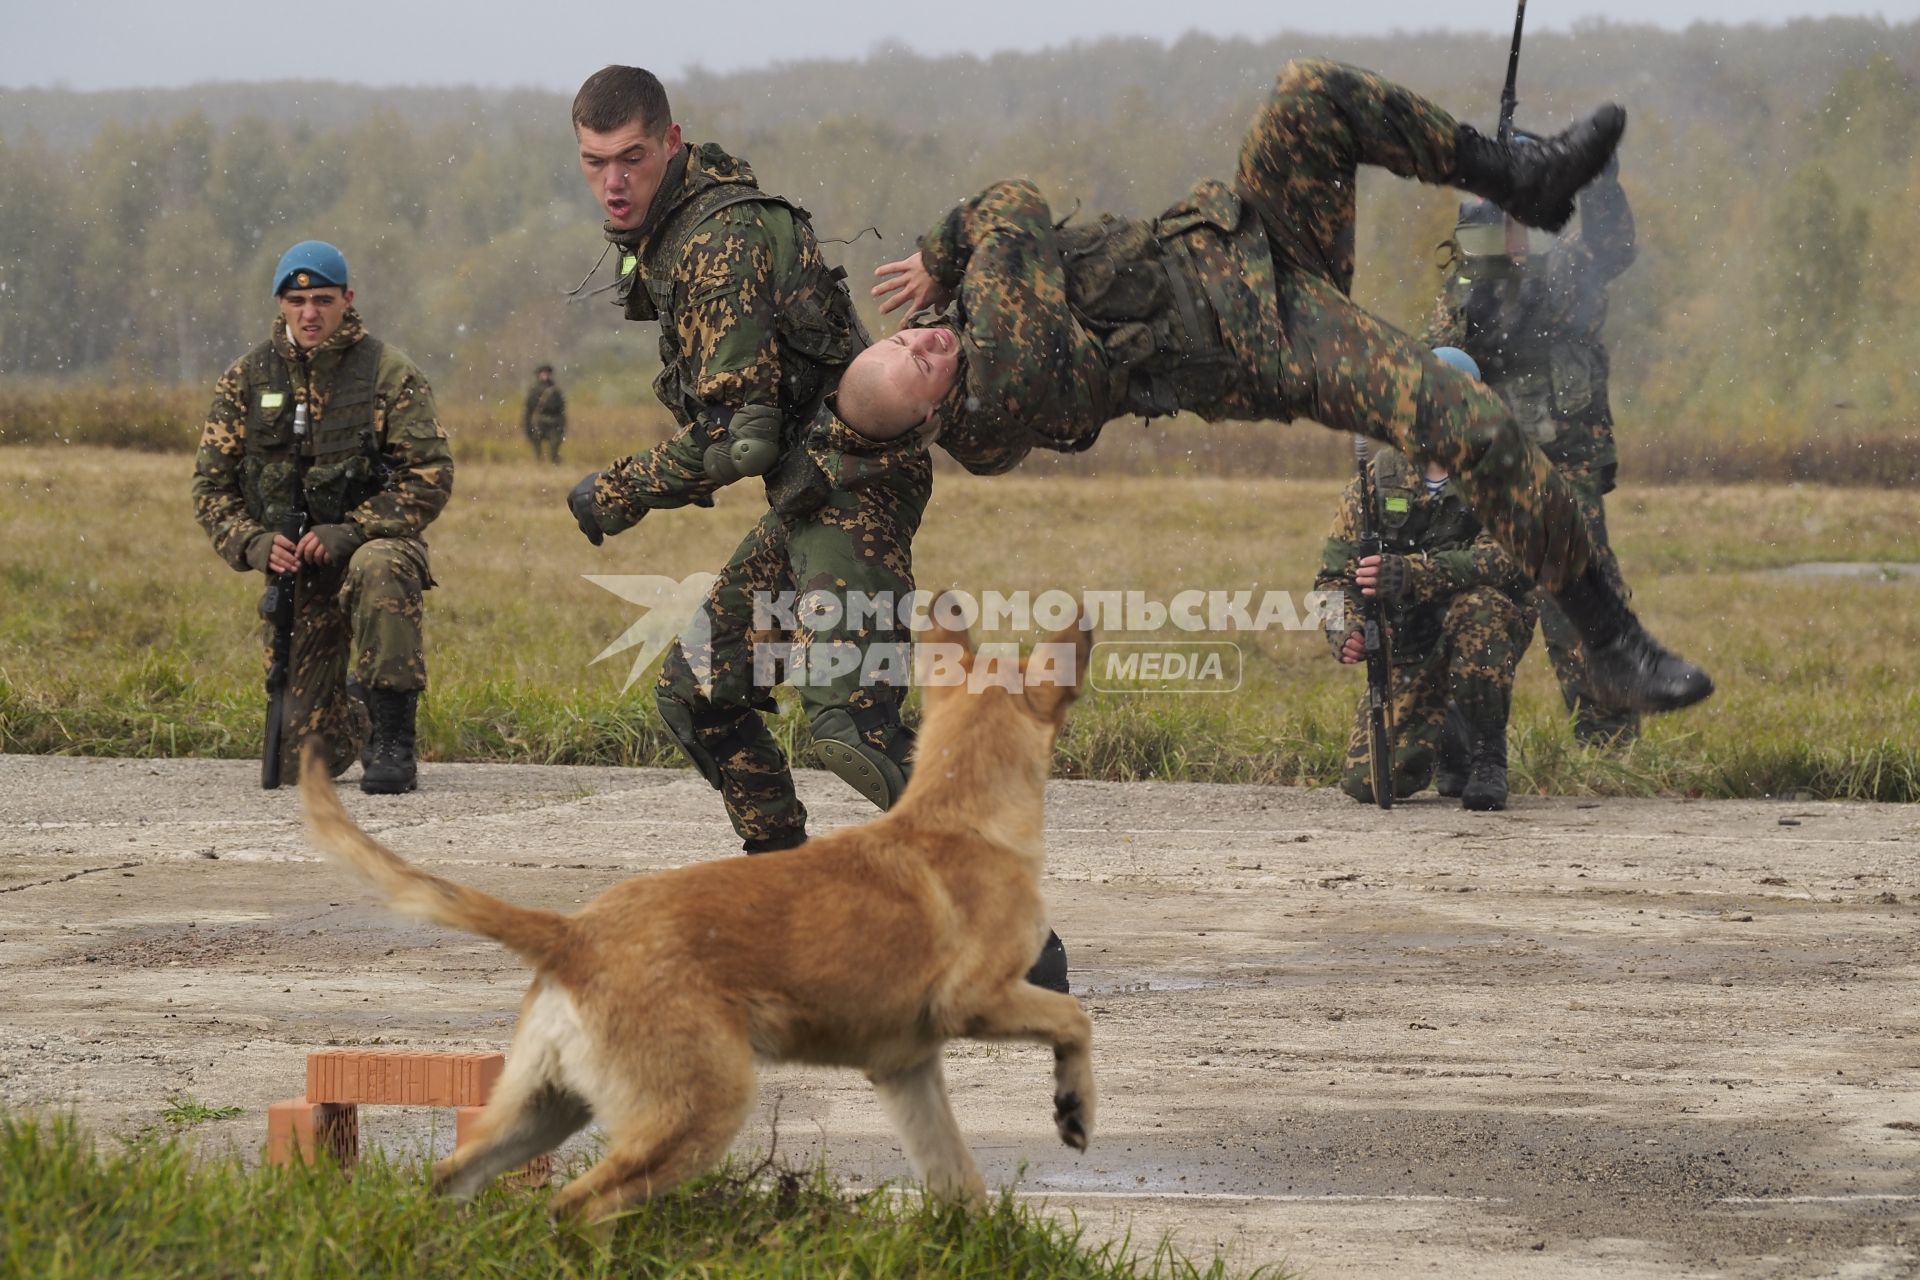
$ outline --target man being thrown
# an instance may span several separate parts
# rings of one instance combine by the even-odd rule
[[[920,253],[879,268],[882,311],[958,305],[958,327],[910,328],[860,354],[842,378],[836,409],[844,424],[872,440],[936,440],[972,472],[1008,471],[1034,447],[1084,450],[1114,416],[1190,411],[1208,419],[1309,419],[1393,444],[1421,467],[1435,461],[1457,477],[1486,528],[1559,603],[1589,645],[1595,678],[1620,705],[1651,711],[1684,708],[1713,691],[1706,672],[1660,647],[1593,563],[1587,528],[1573,493],[1495,395],[1352,302],[1356,167],[1370,163],[1429,183],[1454,185],[1494,201],[1524,223],[1556,230],[1572,216],[1575,195],[1613,156],[1626,114],[1611,104],[1551,139],[1511,147],[1490,140],[1426,100],[1371,73],[1322,59],[1289,63],[1245,138],[1233,187],[1207,180],[1154,221],[1115,219],[1057,227],[1042,194],[1028,181],[1000,182],[956,207],[921,239]]]

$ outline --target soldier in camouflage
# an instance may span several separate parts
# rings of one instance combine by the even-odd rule
[[[553,366],[544,364],[536,368],[536,380],[528,392],[523,407],[522,428],[532,448],[536,462],[542,460],[544,446],[550,461],[557,465],[560,461],[559,452],[567,427],[565,398],[553,377]]]
[[[974,472],[1006,471],[1033,448],[1089,448],[1105,421],[1124,414],[1287,420],[1298,417],[1371,436],[1455,474],[1486,528],[1560,604],[1589,645],[1594,677],[1617,701],[1649,710],[1675,710],[1712,692],[1706,672],[1659,647],[1590,558],[1588,532],[1575,494],[1494,394],[1352,303],[1355,171],[1362,163],[1491,198],[1526,224],[1558,229],[1573,216],[1575,193],[1606,164],[1625,126],[1625,112],[1610,105],[1555,137],[1524,147],[1495,143],[1415,94],[1372,74],[1323,59],[1290,63],[1246,136],[1234,185],[1205,181],[1158,218],[1060,226],[1031,182],[1001,182],[955,208],[922,238],[920,253],[880,268],[883,310],[958,306],[959,324],[936,339],[910,331],[868,349],[845,374],[837,404],[843,422],[875,441],[937,442]]]
[[[761,717],[782,674],[795,682],[819,762],[883,809],[906,787],[914,738],[900,714],[911,673],[911,643],[897,607],[913,593],[911,546],[932,488],[926,453],[887,449],[846,429],[826,406],[845,368],[868,343],[840,271],[825,265],[805,210],[759,188],[750,165],[713,144],[684,143],[659,80],[640,68],[610,66],[585,81],[572,108],[582,170],[607,215],[606,235],[622,255],[622,304],[627,318],[659,322],[661,370],[654,389],[678,424],[669,440],[582,479],[568,501],[583,533],[596,544],[635,525],[651,511],[710,504],[717,489],[750,476],[764,478],[769,508],[745,537],[659,671],[655,699],[666,727],[715,789],[748,854],[787,849],[805,841],[807,819],[784,754]],[[1066,960],[1056,937],[1033,977],[1064,990]]]
[[[416,786],[415,723],[418,696],[427,683],[422,633],[422,594],[433,585],[423,532],[450,499],[454,465],[427,380],[404,354],[368,335],[353,303],[344,256],[332,245],[310,240],[290,248],[275,271],[273,287],[279,310],[270,339],[240,359],[220,378],[197,453],[192,490],[196,516],[222,558],[236,570],[297,574],[283,769],[297,776],[297,747],[309,733],[322,736],[336,777],[360,754],[363,792],[398,794]],[[279,532],[293,506],[292,420],[299,403],[310,415],[305,494],[312,525],[296,544]]]
[[[1436,463],[1418,471],[1396,450],[1379,449],[1369,461],[1383,553],[1360,557],[1363,491],[1358,476],[1349,484],[1323,552],[1315,589],[1343,594],[1343,619],[1360,619],[1363,593],[1385,602],[1393,667],[1390,715],[1395,745],[1391,774],[1396,798],[1413,795],[1435,780],[1441,795],[1460,798],[1465,809],[1504,810],[1507,797],[1506,740],[1514,672],[1530,639],[1537,614],[1531,581],[1507,553],[1482,530],[1457,483]],[[1373,802],[1366,707],[1363,699],[1341,780],[1342,790],[1362,802]],[[1365,660],[1363,637],[1356,624],[1328,629],[1333,656],[1346,665]]]
[[[1636,251],[1634,219],[1618,178],[1617,157],[1579,194],[1577,223],[1540,250],[1516,259],[1506,254],[1500,210],[1486,201],[1463,206],[1456,241],[1460,250],[1424,335],[1431,344],[1462,347],[1480,364],[1484,379],[1568,482],[1586,518],[1594,561],[1607,581],[1624,595],[1626,588],[1606,533],[1604,495],[1615,488],[1617,463],[1608,391],[1609,359],[1603,336],[1609,284],[1632,264]],[[1607,744],[1632,739],[1639,726],[1636,712],[1607,703],[1593,685],[1581,636],[1551,596],[1541,600],[1541,631],[1579,741]]]

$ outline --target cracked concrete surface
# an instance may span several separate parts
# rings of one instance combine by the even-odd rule
[[[1282,1260],[1309,1277],[1911,1276],[1920,1273],[1920,1032],[1913,1003],[1920,894],[1920,812],[1911,807],[1788,802],[1518,800],[1507,814],[1473,815],[1431,797],[1384,814],[1323,790],[1060,783],[1050,793],[1049,901],[1094,1025],[1103,1104],[1091,1151],[1078,1157],[1053,1138],[1046,1051],[958,1044],[948,1054],[956,1110],[988,1177],[1078,1216],[1093,1231],[1225,1252],[1236,1269]],[[471,1050],[505,1046],[524,972],[493,944],[389,916],[306,849],[292,791],[260,794],[252,762],[0,758],[0,1104],[72,1112],[107,1133],[152,1125],[172,1095],[244,1107],[244,1116],[197,1129],[201,1143],[258,1153],[268,1102],[300,1092],[306,1050],[335,1043]],[[714,796],[691,772],[428,764],[420,794],[386,799],[345,792],[353,812],[397,849],[438,871],[517,901],[567,910],[624,876],[734,852]],[[764,1150],[777,1106],[779,1150],[863,1185],[907,1173],[866,1083],[854,1074],[771,1067],[742,1149]],[[449,1146],[451,1114],[368,1110],[363,1136],[395,1152]],[[865,806],[826,775],[801,775],[817,829],[865,819]]]

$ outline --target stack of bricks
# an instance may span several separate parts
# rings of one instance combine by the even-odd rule
[[[285,1164],[297,1157],[310,1160],[324,1150],[343,1167],[351,1167],[358,1157],[358,1107],[362,1105],[398,1105],[455,1107],[456,1146],[463,1142],[505,1067],[501,1053],[451,1053],[328,1049],[308,1054],[306,1094],[269,1106],[267,1162]],[[522,1182],[544,1182],[551,1172],[551,1155],[532,1160],[515,1176]]]

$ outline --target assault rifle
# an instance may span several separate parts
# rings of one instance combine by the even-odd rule
[[[1497,131],[1497,142],[1509,148],[1513,145],[1515,133],[1513,120],[1517,105],[1517,76],[1523,32],[1526,0],[1517,0],[1516,16],[1506,76],[1500,100],[1500,113]],[[1505,246],[1508,256],[1517,260],[1525,256],[1527,247],[1526,228],[1509,214],[1504,220]]]
[[[295,618],[295,600],[299,570],[297,565],[292,571],[276,574],[268,570],[268,584],[259,606],[262,617],[270,624],[271,636],[266,688],[268,702],[261,779],[263,789],[277,789],[281,783],[281,758],[286,716],[287,689]],[[306,403],[297,403],[293,413],[293,473],[291,485],[291,510],[278,533],[296,545],[308,530],[309,516],[304,486],[307,467],[306,444],[309,433],[309,411]]]
[[[1376,584],[1374,596],[1360,595],[1367,676],[1367,699],[1366,708],[1370,775],[1373,794],[1380,809],[1391,809],[1393,802],[1393,765],[1394,741],[1391,714],[1391,643],[1385,620],[1385,606]],[[1358,557],[1382,556],[1384,544],[1377,507],[1377,494],[1368,465],[1368,448],[1364,437],[1355,435],[1354,448],[1359,476],[1362,513]]]

